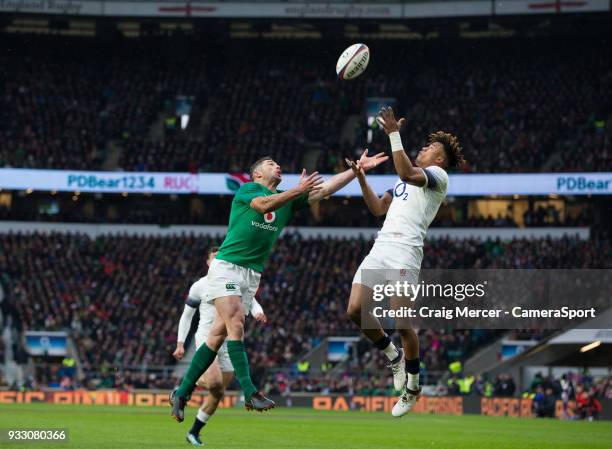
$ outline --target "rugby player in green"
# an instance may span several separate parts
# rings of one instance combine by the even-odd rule
[[[227,337],[228,353],[237,378],[244,392],[246,409],[262,411],[273,408],[275,404],[258,391],[251,379],[247,356],[243,342],[245,315],[258,288],[260,277],[272,247],[296,211],[333,194],[349,183],[355,176],[353,170],[349,169],[332,177],[324,182],[317,172],[308,175],[303,171],[298,185],[286,191],[276,190],[282,178],[280,166],[268,156],[255,161],[250,170],[253,182],[245,183],[237,192],[232,203],[227,235],[208,271],[208,301],[215,305],[216,314],[206,342],[196,352],[179,387],[172,392],[170,399],[173,417],[179,422],[184,421],[184,409],[199,378],[214,361],[218,350]],[[366,149],[360,159],[360,166],[367,171],[386,161],[388,157],[381,153],[368,158]]]

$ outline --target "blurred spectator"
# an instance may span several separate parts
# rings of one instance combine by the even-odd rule
[[[516,386],[514,380],[509,373],[503,373],[498,375],[494,385],[494,396],[509,397],[513,397],[516,390]]]
[[[7,305],[23,330],[69,330],[73,335],[86,378],[72,381],[90,386],[110,386],[127,381],[116,377],[117,373],[146,371],[157,373],[155,379],[129,378],[134,385],[168,385],[168,374],[175,362],[171,355],[175,344],[177,323],[189,285],[203,273],[203,259],[206,249],[220,238],[185,235],[178,237],[107,235],[93,239],[81,234],[0,233],[0,278]],[[247,325],[246,341],[255,379],[265,381],[268,370],[294,367],[299,356],[317,345],[327,335],[357,335],[357,330],[346,318],[346,301],[353,275],[372,242],[358,238],[305,238],[296,233],[287,233],[279,241],[263,274],[258,295],[270,321],[270,326]],[[447,238],[428,240],[425,250],[424,267],[451,268],[536,268],[585,267],[596,268],[610,266],[611,253],[609,240],[584,241],[566,237],[561,239],[510,240],[455,240]],[[327,389],[348,391],[350,377],[354,391],[389,392],[386,360],[368,344],[358,345],[356,357],[345,368],[346,379],[335,379],[326,385],[330,373],[314,379],[292,380],[291,391]],[[450,331],[421,329],[421,359],[427,372],[445,371],[451,362],[463,360],[494,335],[493,331],[465,330]],[[512,380],[500,375],[494,386],[496,395],[513,395],[515,386]],[[61,383],[58,365],[39,378],[40,382]]]
[[[390,41],[370,43],[378,63],[368,68],[368,75],[345,83],[334,76],[327,38],[297,47],[292,40],[275,40],[263,46],[241,39],[213,44],[195,37],[157,37],[109,40],[73,37],[3,36],[4,44],[0,53],[0,79],[3,107],[0,111],[0,166],[75,169],[101,169],[113,147],[121,148],[119,166],[125,170],[244,172],[258,156],[267,154],[278,159],[285,172],[297,172],[303,165],[306,153],[313,156],[321,173],[340,170],[344,157],[354,157],[366,144],[365,116],[351,133],[344,130],[349,116],[363,113],[367,96],[396,98],[398,113],[409,120],[403,131],[404,144],[413,158],[429,133],[442,127],[459,135],[469,161],[466,172],[597,171],[611,167],[610,126],[606,126],[612,94],[611,62],[605,40],[582,41],[573,37],[532,38],[526,47],[521,39]],[[188,130],[164,129],[164,119],[177,120],[172,107],[179,94],[195,99]],[[386,137],[377,130],[369,147],[373,151],[389,150]],[[378,170],[392,172],[392,164],[387,164]]]
[[[487,397],[492,397],[494,393],[494,384],[490,381],[487,372],[477,376],[475,381],[473,390],[478,396]]]
[[[532,405],[534,414],[538,417],[548,417],[552,418],[555,416],[556,398],[551,387],[544,390],[541,386],[537,386],[535,396]]]
[[[577,388],[576,399],[576,407],[575,414],[582,419],[587,419],[590,421],[598,419],[602,409],[602,405],[596,397],[593,391],[587,391],[584,387],[580,386]]]

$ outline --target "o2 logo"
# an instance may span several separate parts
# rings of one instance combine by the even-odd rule
[[[396,197],[400,197],[403,201],[406,201],[408,197],[408,192],[405,191],[407,187],[405,182],[400,183],[402,184],[397,184],[394,189],[394,194]]]

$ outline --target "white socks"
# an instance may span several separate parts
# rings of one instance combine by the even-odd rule
[[[419,374],[413,374],[407,373],[407,388],[411,390],[417,391],[419,388]]]
[[[383,351],[389,360],[389,361],[393,361],[394,360],[398,357],[399,353],[396,348],[393,342],[390,342],[390,343]]]
[[[210,415],[209,415],[200,409],[197,414],[197,419],[202,422],[206,424],[210,417]]]

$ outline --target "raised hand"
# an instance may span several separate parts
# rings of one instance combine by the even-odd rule
[[[384,107],[380,110],[376,119],[378,123],[382,126],[386,134],[389,134],[394,132],[398,132],[405,123],[405,119],[401,118],[398,122],[395,118],[393,110],[391,107]]]
[[[365,149],[362,155],[359,160],[359,164],[364,171],[370,170],[387,161],[390,158],[383,152],[379,153],[371,157],[368,157],[368,149]]]
[[[355,162],[345,157],[345,161],[347,164],[352,170],[356,177],[360,180],[366,179],[365,178],[365,173],[360,161]]]
[[[322,178],[317,171],[307,176],[306,169],[303,169],[297,189],[303,193],[310,192],[315,192],[321,189],[321,185],[323,182]]]

